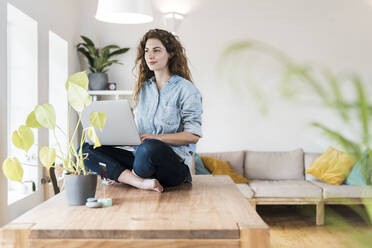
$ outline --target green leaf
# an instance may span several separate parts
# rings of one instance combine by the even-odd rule
[[[103,57],[107,60],[110,53],[110,49],[118,48],[118,49],[120,48],[116,45],[109,45],[105,47],[102,49],[102,57]]]
[[[297,92],[295,87],[291,84],[290,83],[293,76],[293,72],[292,67],[288,67],[283,75],[283,76],[280,81],[280,93],[285,97],[289,99],[293,98],[295,97]]]
[[[71,106],[78,112],[82,112],[85,107],[91,103],[91,97],[84,88],[74,84],[70,84],[70,85],[67,92],[68,100]]]
[[[372,151],[368,146],[367,150],[368,154],[368,165],[369,171],[372,171]],[[369,184],[367,185],[372,185],[372,173],[370,173],[369,176]],[[371,211],[371,215],[370,218],[372,222],[372,213]],[[372,207],[371,205],[371,209],[372,211]]]
[[[86,49],[82,47],[78,47],[77,50],[79,52],[83,54],[87,59],[90,66],[93,66],[94,62],[94,59]]]
[[[70,84],[74,84],[79,86],[86,90],[88,90],[88,88],[89,80],[86,72],[84,71],[76,73],[75,73],[68,78],[65,85],[67,91],[70,85]]]
[[[104,50],[108,50],[116,48],[119,49],[120,47],[116,45],[109,45],[105,46],[102,50],[103,51]]]
[[[110,65],[115,63],[119,64],[123,64],[119,62],[121,61],[117,60],[112,60],[105,62],[110,64]]]
[[[28,127],[24,125],[22,125],[17,129],[19,130],[15,130],[12,135],[12,143],[17,147],[26,151],[27,152],[34,143],[34,136],[32,130]]]
[[[106,114],[103,112],[92,112],[90,115],[90,121],[91,125],[95,127],[100,129],[102,131],[103,126],[104,127],[106,120]]]
[[[362,154],[362,150],[360,148],[358,144],[348,139],[338,132],[331,129],[327,127],[322,124],[315,122],[314,122],[310,124],[315,127],[319,128],[325,132],[328,136],[339,144],[344,148],[346,152],[352,155],[357,158],[361,158]]]
[[[89,52],[90,55],[95,59],[97,59],[99,56],[99,50],[92,46],[87,46],[87,48]]]
[[[3,162],[3,166],[2,169],[5,176],[10,180],[15,181],[22,182],[23,174],[23,169],[17,158],[12,159],[8,158]]]
[[[117,60],[111,60],[113,61],[108,61],[100,65],[102,66],[100,66],[102,73],[103,71],[103,69],[109,66],[110,66],[115,63],[116,64],[123,64],[121,63]]]
[[[124,48],[116,50],[109,54],[107,58],[109,59],[110,58],[113,56],[122,54],[127,52],[130,48]]]
[[[54,148],[46,147],[42,147],[39,153],[39,158],[43,166],[49,169],[53,164],[55,162],[56,156],[56,152]]]
[[[89,55],[89,57],[94,58],[96,58],[98,55],[97,48],[96,50],[95,46],[89,45],[85,43],[80,43],[76,46],[78,50],[79,49],[84,49]]]
[[[369,112],[368,101],[360,79],[355,75],[353,78],[353,82],[355,86],[357,92],[358,102],[358,108],[359,118],[362,125],[363,131],[362,135],[363,143],[366,145],[370,144],[369,143]]]
[[[327,93],[322,85],[312,74],[311,68],[308,66],[306,67],[305,67],[303,71],[299,72],[300,73],[299,75],[304,81],[304,83],[308,84],[312,89],[316,93],[317,93],[320,98],[324,103],[324,104],[329,106],[330,104],[329,98]]]
[[[93,47],[94,49],[94,46],[86,44],[87,43],[79,43],[75,46],[78,48],[82,48],[87,50],[88,52],[89,48],[89,47]],[[90,54],[92,56],[95,54]]]
[[[347,109],[347,105],[344,101],[342,95],[339,85],[339,81],[337,79],[332,73],[328,71],[324,71],[323,73],[324,75],[331,87],[331,92],[334,96],[334,100],[333,98],[332,101],[331,107],[335,107],[338,112],[339,112],[341,116],[345,121],[349,121],[349,117]]]
[[[88,131],[87,133],[89,138],[94,144],[94,148],[100,147],[101,145],[101,144],[95,131],[94,127],[90,127],[89,126]]]
[[[32,111],[28,116],[26,120],[26,126],[30,128],[41,128],[42,126],[36,119],[35,111]]]
[[[298,98],[298,93],[300,92],[301,88],[298,86],[299,82],[303,82],[303,76],[306,72],[308,69],[307,67],[290,63],[288,63],[285,67],[285,72],[279,83],[281,95],[289,99],[294,99]]]
[[[56,114],[53,105],[49,104],[42,104],[44,105],[39,105],[35,107],[35,115],[37,122],[41,124],[42,126],[50,129],[54,129],[55,128],[56,120]]]
[[[97,72],[102,72],[103,67],[102,66],[105,62],[104,58],[102,56],[100,57],[96,60],[95,59],[95,64],[94,64]]]
[[[88,46],[92,46],[95,47],[95,45],[92,40],[85,36],[82,35],[80,36]]]

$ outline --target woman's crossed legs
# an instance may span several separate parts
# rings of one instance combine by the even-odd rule
[[[137,149],[135,155],[128,151],[108,146],[103,146],[93,149],[93,146],[85,142],[83,146],[83,153],[87,153],[89,157],[83,162],[88,169],[101,175],[101,169],[100,164],[106,164],[106,175],[109,179],[128,184],[138,188],[158,191],[162,193],[164,187],[176,186],[184,183],[190,172],[188,168],[183,161],[172,149],[169,145],[161,141],[153,139],[149,139],[144,141]]]

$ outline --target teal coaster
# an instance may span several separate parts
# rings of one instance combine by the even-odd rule
[[[98,199],[99,204],[100,203],[105,207],[112,206],[112,199],[110,198],[104,198],[102,199]]]

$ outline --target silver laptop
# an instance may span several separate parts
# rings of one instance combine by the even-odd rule
[[[99,129],[95,128],[97,134],[100,141],[102,145],[125,146],[137,145],[141,144],[140,139],[130,107],[128,100],[122,99],[124,100],[104,101],[93,101],[90,105],[86,107],[82,113],[82,124],[84,128],[91,126],[89,118],[91,112],[104,112],[106,115],[106,122],[104,127],[101,132]]]

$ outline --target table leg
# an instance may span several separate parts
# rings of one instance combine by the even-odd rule
[[[270,246],[269,228],[258,228],[250,227],[252,228],[242,229],[240,231],[240,247],[243,248],[269,248]]]
[[[15,223],[13,224],[9,224],[0,229],[0,247],[15,248],[29,248],[29,238],[31,230],[31,229],[34,224],[24,223],[26,224],[20,223]]]

